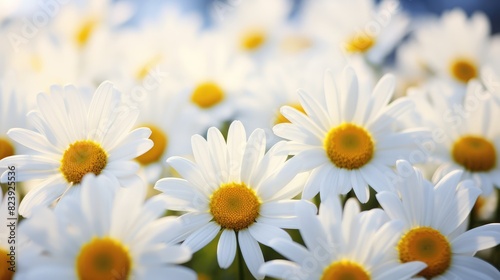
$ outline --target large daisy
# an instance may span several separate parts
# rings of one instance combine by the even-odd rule
[[[299,230],[307,248],[290,240],[275,239],[270,242],[271,247],[291,261],[275,260],[266,263],[261,267],[260,271],[269,276],[281,279],[349,279],[353,280],[384,279],[408,279],[423,269],[426,265],[421,262],[400,263],[393,251],[403,224],[397,221],[390,221],[383,211],[376,209],[361,213],[358,202],[352,198],[347,201],[343,211],[338,197],[331,197],[321,204],[318,217],[315,211],[310,211],[309,202],[303,201],[296,208],[299,224]]]
[[[27,194],[20,204],[19,213],[24,216],[29,216],[33,207],[40,205],[48,205],[52,203],[63,195],[77,195],[80,191],[79,186],[84,176],[89,173],[105,176],[118,183],[110,186],[127,185],[138,178],[135,174],[139,165],[131,160],[149,150],[153,144],[148,138],[151,132],[149,128],[141,128],[131,131],[139,112],[120,103],[121,94],[108,82],[104,82],[93,95],[77,90],[74,86],[60,87],[53,87],[50,95],[42,93],[38,95],[38,110],[28,113],[28,118],[38,131],[16,128],[9,130],[8,135],[17,142],[34,151],[36,155],[17,155],[5,158],[0,161],[0,167],[15,165],[20,171],[16,177],[18,181],[23,181],[35,179],[44,179],[41,183]],[[7,171],[1,177],[2,182],[7,181]]]
[[[279,124],[274,127],[274,132],[280,137],[291,140],[287,144],[289,150],[294,156],[283,170],[283,174],[292,176],[298,172],[313,170],[303,192],[303,198],[310,199],[320,192],[322,200],[329,195],[344,194],[353,189],[359,200],[364,203],[369,199],[369,184],[376,192],[391,189],[389,177],[393,175],[392,167],[398,159],[409,158],[416,147],[416,139],[427,137],[427,133],[420,129],[401,131],[394,128],[397,118],[412,108],[412,101],[402,98],[388,104],[394,90],[394,78],[389,75],[384,76],[371,92],[359,90],[356,74],[349,67],[344,70],[340,83],[336,84],[328,71],[325,78],[325,89],[324,100],[315,98],[304,92],[299,92],[300,102],[306,114],[288,106],[282,107],[281,112],[291,123]]]
[[[192,254],[186,246],[175,244],[182,227],[179,219],[172,217],[158,218],[165,212],[162,199],[154,198],[143,203],[146,191],[143,183],[120,189],[114,196],[109,185],[118,184],[106,177],[89,175],[83,179],[81,197],[71,197],[64,201],[53,211],[43,207],[38,208],[31,218],[22,223],[19,230],[44,250],[39,254],[21,254],[20,266],[24,270],[17,279],[90,279],[95,280],[106,279],[162,279],[166,276],[176,279],[196,279],[196,274],[189,269],[175,265],[190,260]]]
[[[461,170],[450,173],[434,186],[423,178],[421,174],[406,161],[398,161],[397,168],[399,175],[398,193],[392,192],[384,192],[377,194],[377,199],[391,219],[403,221],[405,224],[396,247],[401,262],[418,261],[426,262],[427,267],[418,275],[427,279],[500,279],[500,272],[490,264],[472,256],[478,251],[496,246],[500,243],[500,224],[489,224],[466,231],[461,225],[465,222],[477,198],[481,192],[479,188],[475,187],[472,181],[461,181]]]
[[[218,233],[222,230],[217,250],[217,257],[220,268],[228,268],[233,262],[238,244],[241,250],[245,263],[254,277],[263,278],[258,270],[264,259],[258,243],[268,245],[272,238],[279,237],[290,240],[289,235],[281,228],[297,228],[294,206],[298,201],[290,199],[299,193],[302,187],[302,176],[288,185],[279,183],[280,179],[273,177],[285,161],[288,154],[282,150],[283,142],[277,144],[265,154],[266,144],[264,130],[256,129],[247,140],[243,125],[237,121],[230,125],[226,143],[221,133],[215,128],[209,128],[207,140],[198,135],[192,136],[192,145],[195,162],[179,157],[171,157],[167,161],[183,178],[167,178],[159,180],[155,188],[163,192],[169,209],[190,212],[180,216],[188,230],[184,243],[194,251],[201,249],[216,237]]]

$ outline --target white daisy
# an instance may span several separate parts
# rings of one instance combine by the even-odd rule
[[[351,68],[346,68],[340,83],[336,84],[328,71],[325,77],[325,101],[319,100],[304,92],[299,92],[300,102],[306,113],[306,115],[293,108],[285,106],[280,111],[291,123],[279,124],[274,127],[274,132],[279,136],[288,140],[288,149],[295,156],[287,162],[282,174],[292,176],[298,172],[313,170],[301,196],[308,200],[320,192],[322,200],[330,195],[345,194],[352,189],[360,201],[364,203],[369,199],[369,184],[376,192],[391,189],[389,178],[394,174],[392,168],[397,159],[408,158],[416,147],[416,139],[428,137],[428,133],[421,129],[398,131],[393,128],[399,117],[413,108],[410,100],[401,98],[388,105],[394,90],[394,78],[389,75],[384,76],[371,92],[358,90],[357,76]]]
[[[0,81],[0,160],[6,157],[18,154],[22,151],[22,147],[15,142],[10,140],[7,135],[8,130],[13,127],[26,127],[26,106],[14,91],[8,91],[4,85],[3,81]]]
[[[301,236],[307,248],[290,240],[274,239],[269,243],[271,247],[291,261],[275,260],[265,263],[259,271],[269,276],[281,279],[350,279],[355,280],[374,279],[408,279],[426,267],[424,263],[418,262],[401,264],[393,252],[393,248],[396,244],[401,229],[404,225],[398,221],[389,221],[384,212],[379,209],[361,212],[357,201],[352,198],[347,201],[343,211],[338,197],[332,197],[321,203],[318,217],[315,211],[310,211],[309,202],[303,201],[296,208]]]
[[[171,65],[175,67],[175,71],[168,71],[173,79],[179,81],[181,88],[179,95],[183,98],[183,113],[189,119],[205,128],[212,126],[220,127],[223,122],[233,118],[239,107],[244,106],[240,100],[250,86],[250,77],[255,74],[255,66],[251,60],[230,50],[216,34],[210,33],[205,33],[196,46],[192,46],[181,49],[179,55]]]
[[[452,82],[460,87],[466,84],[469,80],[479,77],[481,68],[490,61],[496,57],[498,62],[498,51],[491,51],[490,26],[487,17],[482,13],[476,12],[469,19],[463,10],[457,9],[443,13],[439,22],[429,22],[416,30],[414,35],[417,43],[415,50],[418,52],[417,56],[422,58],[423,65],[425,65],[437,76]]]
[[[148,138],[151,132],[149,128],[141,128],[130,132],[139,112],[120,103],[121,94],[108,82],[104,82],[96,91],[94,95],[79,91],[74,86],[60,87],[54,86],[50,95],[42,93],[38,95],[38,111],[33,111],[28,114],[28,118],[37,130],[37,132],[20,128],[13,128],[7,133],[13,140],[34,151],[36,155],[17,155],[5,158],[0,161],[0,167],[14,165],[22,171],[17,174],[17,181],[24,181],[34,179],[44,179],[37,188],[29,192],[22,201],[18,212],[24,216],[29,216],[33,207],[40,205],[49,205],[64,194],[71,195],[80,193],[79,185],[84,175],[91,173],[104,176],[125,186],[138,178],[135,174],[138,168],[138,164],[130,160],[149,150],[153,144]],[[1,177],[2,183],[8,179],[5,171]]]
[[[472,256],[478,251],[493,247],[500,243],[500,224],[489,224],[466,231],[461,225],[465,222],[478,196],[481,192],[479,188],[475,187],[472,181],[461,181],[462,175],[460,171],[451,172],[434,186],[423,178],[421,174],[406,161],[398,161],[397,168],[399,174],[398,193],[384,192],[377,194],[377,199],[390,218],[404,222],[405,226],[401,233],[396,249],[401,262],[416,261],[426,262],[427,267],[418,275],[428,279],[500,279],[500,273],[496,268],[484,261]]]
[[[24,270],[20,279],[93,279],[163,279],[167,275],[175,279],[196,279],[196,274],[189,269],[175,265],[190,260],[192,254],[186,246],[174,244],[182,228],[179,219],[171,217],[158,218],[164,213],[164,203],[160,198],[154,198],[143,203],[146,191],[143,183],[119,190],[115,196],[109,186],[118,183],[101,176],[88,175],[83,179],[81,197],[73,197],[61,202],[54,212],[41,206],[32,217],[21,223],[20,230],[37,245],[44,249],[42,254],[21,254],[20,264]]]
[[[482,190],[485,195],[489,195],[493,190],[494,186],[500,187],[500,167],[496,160],[500,158],[500,130],[492,120],[500,117],[500,105],[493,98],[494,94],[484,90],[477,81],[473,80],[468,83],[465,93],[457,87],[442,83],[429,87],[428,91],[415,92],[411,98],[418,101],[417,112],[420,117],[420,123],[432,129],[432,141],[428,143],[428,154],[439,163],[439,165],[432,179],[434,183],[453,170],[464,170],[462,179],[473,179]]]
[[[381,64],[383,60],[393,49],[396,45],[406,34],[409,23],[409,19],[405,14],[401,12],[401,7],[398,1],[386,0],[377,5],[375,0],[341,0],[335,1],[319,0],[317,1],[306,1],[302,18],[305,25],[315,34],[334,48],[340,49],[349,56],[354,56],[361,55],[373,64]]]
[[[264,130],[256,129],[247,140],[244,126],[236,120],[230,125],[226,143],[221,133],[215,128],[209,128],[207,140],[198,135],[192,136],[192,145],[195,162],[179,157],[171,157],[166,161],[185,179],[175,178],[167,178],[159,180],[155,188],[163,192],[169,209],[190,212],[180,216],[189,230],[184,243],[194,251],[198,251],[214,239],[222,229],[222,233],[217,248],[217,257],[220,268],[228,268],[233,262],[238,244],[241,250],[244,260],[253,276],[260,279],[264,277],[257,272],[264,259],[258,243],[268,245],[270,240],[275,237],[290,239],[289,235],[281,228],[296,228],[295,205],[298,201],[290,199],[299,194],[303,181],[302,176],[288,185],[280,183],[280,178],[274,177],[287,158],[287,153],[282,151],[283,141],[277,144],[265,154],[266,144]]]

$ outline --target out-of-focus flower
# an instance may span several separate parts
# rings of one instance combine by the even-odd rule
[[[207,140],[198,135],[192,136],[192,145],[195,162],[179,157],[168,158],[168,163],[185,179],[173,178],[160,179],[154,188],[163,192],[168,209],[189,212],[180,217],[189,230],[184,244],[196,252],[215,238],[222,229],[217,249],[217,257],[220,268],[228,268],[233,262],[238,244],[249,270],[255,278],[264,278],[257,270],[265,262],[258,242],[267,245],[272,238],[279,237],[290,240],[290,236],[281,228],[297,228],[294,206],[300,201],[290,199],[299,193],[305,178],[301,175],[289,184],[280,184],[279,172],[288,154],[282,150],[284,142],[279,142],[265,154],[266,142],[264,131],[260,129],[255,130],[247,140],[245,130],[242,124],[236,121],[230,126],[226,143],[221,133],[215,128],[209,128]]]
[[[20,204],[19,213],[24,216],[30,216],[33,207],[40,205],[49,205],[62,196],[79,195],[80,191],[79,187],[84,175],[90,173],[107,177],[116,182],[126,186],[138,179],[136,172],[139,165],[131,160],[149,150],[153,144],[148,138],[151,132],[149,128],[140,128],[130,132],[138,116],[138,111],[124,105],[120,103],[121,94],[108,82],[104,82],[93,95],[77,89],[73,86],[62,87],[54,86],[50,95],[42,93],[38,95],[38,110],[28,113],[28,119],[38,132],[20,128],[13,128],[8,131],[8,135],[15,141],[33,151],[36,155],[16,155],[4,158],[0,162],[2,168],[13,164],[21,170],[16,176],[18,181],[24,181],[34,179],[44,179],[37,187],[29,192]],[[2,182],[7,181],[7,171],[1,177]],[[116,183],[109,187],[120,186]]]
[[[32,217],[21,223],[20,230],[35,244],[43,249],[40,254],[20,254],[21,272],[17,279],[47,279],[51,278],[70,279],[164,279],[166,275],[174,279],[196,279],[196,274],[189,269],[175,265],[191,260],[191,251],[185,246],[176,244],[176,240],[182,231],[182,224],[176,218],[170,217],[158,218],[163,214],[164,206],[161,199],[154,198],[144,202],[146,189],[142,182],[120,190],[115,193],[109,190],[120,188],[112,185],[119,183],[102,176],[87,175],[81,183],[81,197],[72,197],[60,202],[54,212],[45,207],[39,207]]]
[[[428,279],[438,277],[442,279],[496,279],[500,278],[500,272],[490,264],[472,256],[478,251],[494,247],[500,243],[500,224],[489,224],[466,231],[461,225],[465,222],[477,198],[481,192],[479,188],[475,187],[472,181],[461,181],[462,175],[459,170],[448,174],[434,186],[423,178],[421,174],[405,161],[398,161],[397,168],[399,174],[398,193],[392,192],[382,192],[377,195],[377,199],[390,218],[395,220],[404,221],[405,225],[401,233],[396,249],[401,262],[420,261],[425,262],[428,266],[418,275]]]
[[[312,170],[303,192],[303,198],[310,199],[320,192],[322,201],[331,195],[345,194],[353,189],[359,200],[364,203],[369,199],[369,184],[376,192],[392,189],[390,178],[394,173],[391,169],[398,159],[407,158],[416,147],[416,139],[429,137],[425,129],[416,129],[404,131],[394,128],[394,124],[401,115],[413,108],[412,101],[405,99],[399,99],[388,105],[394,90],[394,78],[389,75],[384,76],[377,84],[372,92],[359,90],[356,73],[347,66],[339,83],[335,83],[328,71],[325,77],[325,88],[324,99],[318,99],[304,92],[299,92],[300,101],[305,113],[288,106],[282,107],[281,112],[291,123],[277,124],[273,131],[279,136],[289,140],[287,149],[295,156],[287,162],[284,173],[291,174]]]
[[[401,230],[403,226],[402,222],[389,220],[385,213],[379,209],[361,212],[357,201],[352,198],[347,201],[343,210],[338,197],[330,197],[321,204],[318,216],[307,207],[309,203],[304,201],[296,207],[299,224],[299,230],[307,248],[290,240],[274,239],[270,242],[270,246],[291,261],[275,260],[265,263],[259,271],[269,276],[282,279],[408,279],[425,268],[425,264],[421,262],[400,263],[396,255],[391,252],[396,244]]]

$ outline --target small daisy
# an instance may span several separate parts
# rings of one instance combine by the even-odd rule
[[[321,0],[317,1],[306,1],[302,18],[305,25],[315,34],[326,42],[333,48],[339,49],[349,56],[356,56],[360,55],[366,58],[370,62],[378,65],[382,63],[384,58],[391,52],[399,41],[404,37],[407,32],[409,22],[409,18],[401,11],[401,7],[398,1],[387,0],[382,1],[378,4],[373,0],[340,0],[336,1]]]
[[[270,246],[291,261],[275,260],[265,263],[259,271],[269,276],[281,279],[349,279],[353,280],[384,279],[408,279],[423,269],[426,265],[421,262],[400,263],[392,249],[396,244],[402,225],[400,221],[389,221],[384,212],[379,209],[361,212],[358,202],[352,198],[347,201],[343,211],[338,197],[332,197],[321,203],[318,217],[315,211],[310,211],[309,202],[303,201],[296,208],[299,224],[299,230],[307,248],[290,240],[278,239],[271,240]]]
[[[421,174],[406,161],[398,161],[397,168],[399,175],[399,194],[391,192],[382,192],[377,195],[377,199],[391,219],[403,221],[405,225],[399,238],[396,248],[401,262],[420,261],[425,262],[428,266],[418,275],[427,279],[500,279],[500,272],[490,264],[472,256],[478,251],[496,246],[500,243],[500,224],[489,224],[466,231],[461,225],[465,222],[477,198],[481,192],[479,188],[475,187],[472,181],[461,181],[461,171],[451,172],[434,186],[423,178]]]
[[[109,82],[105,82],[98,88],[93,96],[72,86],[62,87],[53,87],[50,95],[42,93],[38,95],[38,110],[28,113],[28,119],[38,131],[33,131],[20,128],[9,129],[8,134],[13,140],[34,151],[36,155],[18,155],[7,157],[0,161],[0,167],[14,165],[22,171],[17,174],[17,181],[25,181],[35,179],[44,179],[40,184],[26,195],[20,204],[19,213],[24,216],[29,216],[33,207],[40,205],[48,205],[52,203],[63,195],[77,195],[81,191],[79,187],[84,175],[91,173],[104,176],[125,186],[138,179],[136,172],[139,166],[131,160],[149,150],[153,144],[148,138],[151,132],[149,128],[141,128],[131,131],[139,112],[120,103],[121,94]],[[5,171],[1,177],[2,183],[8,179]]]
[[[459,88],[443,83],[434,87],[429,87],[428,91],[420,92],[420,96],[416,95],[414,99],[420,99],[420,104],[416,108],[418,113],[421,117],[421,122],[432,130],[433,135],[431,149],[429,149],[430,154],[438,161],[439,165],[432,179],[434,183],[453,170],[463,170],[463,179],[473,179],[481,189],[484,195],[490,195],[495,187],[500,187],[500,166],[497,161],[500,157],[500,131],[497,125],[492,121],[500,117],[500,106],[493,98],[494,94],[484,90],[481,84],[474,80],[469,82],[464,94]]]
[[[164,212],[162,199],[154,198],[143,203],[146,189],[142,183],[121,189],[114,196],[109,186],[118,183],[105,177],[89,175],[82,180],[81,197],[71,197],[64,201],[53,211],[43,207],[38,208],[31,218],[22,223],[19,229],[37,245],[44,249],[42,254],[22,254],[20,261],[24,269],[21,279],[90,279],[94,280],[107,279],[164,279],[167,275],[173,279],[196,279],[196,274],[189,269],[175,265],[191,260],[191,253],[186,246],[174,244],[181,229],[181,221],[172,217],[159,218]]]
[[[422,27],[416,30],[414,35],[418,46],[413,50],[419,53],[415,55],[422,58],[422,64],[429,68],[432,73],[451,82],[460,87],[465,85],[469,80],[479,77],[481,68],[490,61],[496,58],[498,62],[498,51],[491,51],[490,25],[487,18],[483,13],[477,12],[468,18],[464,11],[459,9],[454,9],[443,14],[438,22],[429,22],[422,25]]]
[[[397,131],[393,127],[399,117],[413,107],[409,99],[401,98],[388,105],[394,90],[394,78],[389,75],[384,76],[371,92],[359,90],[356,74],[348,66],[344,71],[341,83],[336,84],[328,71],[325,77],[325,103],[304,92],[299,92],[300,102],[306,114],[288,106],[282,107],[281,112],[292,123],[278,124],[273,128],[276,135],[292,141],[287,142],[289,151],[295,155],[284,168],[283,173],[291,176],[299,172],[313,170],[301,196],[305,199],[311,199],[320,191],[321,199],[325,199],[328,195],[345,194],[352,189],[362,204],[369,200],[369,184],[376,192],[391,189],[389,178],[395,174],[392,169],[397,159],[408,158],[416,146],[416,139],[428,137],[428,133],[420,129]]]
[[[171,65],[175,66],[175,70],[169,71],[171,78],[179,82],[181,89],[179,94],[183,100],[183,113],[190,120],[204,127],[204,132],[211,126],[220,127],[224,121],[231,120],[240,107],[246,105],[239,100],[251,87],[249,78],[255,74],[255,66],[251,60],[232,51],[226,47],[220,37],[213,33],[205,33],[205,37],[201,38],[198,45],[184,48],[179,51],[179,55]]]
[[[238,244],[241,250],[244,260],[253,276],[260,279],[264,277],[257,272],[264,259],[259,243],[267,245],[273,237],[291,238],[282,228],[296,228],[295,205],[299,201],[290,199],[299,194],[304,179],[299,174],[298,179],[287,185],[279,183],[279,178],[274,178],[276,173],[286,160],[288,154],[281,149],[284,143],[279,142],[265,154],[266,144],[264,130],[256,129],[247,140],[244,126],[237,120],[230,125],[226,143],[221,133],[215,128],[209,128],[207,140],[198,135],[192,136],[192,144],[195,163],[180,157],[171,157],[166,161],[185,179],[173,178],[165,178],[157,182],[155,188],[163,192],[169,210],[190,212],[180,216],[186,227],[190,228],[184,243],[194,251],[201,249],[216,237],[218,233],[222,230],[217,249],[217,257],[220,268],[228,268],[233,262]]]

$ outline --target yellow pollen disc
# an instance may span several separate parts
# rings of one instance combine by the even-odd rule
[[[156,126],[152,125],[144,125],[141,127],[146,127],[150,128],[152,132],[149,138],[153,141],[154,145],[150,150],[135,159],[143,165],[146,165],[160,160],[167,147],[168,143],[168,138],[166,134],[162,130]]]
[[[31,64],[33,70],[37,72],[41,72],[43,69],[43,62],[40,56],[36,55],[33,55],[30,60],[30,64]]]
[[[216,105],[224,99],[224,93],[222,89],[216,84],[212,82],[206,82],[197,86],[192,94],[191,99],[192,102],[201,108],[206,109],[212,107]]]
[[[368,51],[375,43],[375,38],[369,35],[362,32],[360,32],[349,39],[346,43],[346,48],[347,52],[354,53],[363,53]]]
[[[449,268],[452,256],[451,246],[446,237],[439,232],[439,231],[429,227],[417,227],[407,232],[400,240],[397,247],[398,248],[400,261],[404,263],[414,261],[420,261],[427,264],[427,268],[420,272],[419,275],[429,279],[442,274]]]
[[[328,156],[332,163],[336,165],[337,167],[351,170],[360,168],[366,164],[372,159],[374,151],[374,143],[370,133],[363,128],[349,123],[345,123],[330,130],[325,139],[324,143],[324,147]]]
[[[258,216],[261,202],[254,190],[251,189],[243,183],[229,183],[220,186],[212,195],[210,201],[210,211],[213,216],[215,221],[224,228],[236,230],[244,229],[253,224]]]
[[[290,121],[278,111],[278,113],[277,115],[274,123],[276,124],[285,123],[290,123]],[[306,113],[302,106],[298,103],[293,103],[291,104],[286,104],[291,107],[292,107],[305,114],[307,114]]]
[[[60,169],[68,183],[69,182],[76,184],[80,183],[85,174],[92,173],[98,176],[105,167],[107,163],[107,154],[99,144],[91,141],[84,140],[75,142],[69,146],[69,147],[64,153],[61,163]]]
[[[241,39],[241,48],[248,51],[254,51],[260,47],[262,46],[266,39],[266,36],[264,32],[260,30],[250,30],[252,31],[247,31]]]
[[[0,249],[0,279],[5,280],[9,280],[13,279],[14,273],[14,272],[8,269],[11,265],[10,266],[9,261],[11,261],[10,256],[6,255],[11,253],[10,252],[1,248]],[[14,260],[15,262],[15,257]]]
[[[452,76],[456,79],[461,82],[466,83],[471,79],[476,78],[478,73],[476,65],[470,60],[466,59],[458,59],[454,61],[453,61],[450,67],[450,69]]]
[[[75,37],[76,43],[77,41],[78,46],[82,47],[86,45],[90,38],[92,34],[95,30],[97,26],[98,22],[94,19],[91,19],[83,23],[76,33]]]
[[[455,142],[452,149],[452,155],[454,160],[468,170],[474,172],[481,172],[488,171],[494,168],[496,164],[496,151],[494,145],[490,141],[478,136],[464,136]]]
[[[81,248],[80,252],[76,259],[76,268],[79,279],[84,280],[110,280],[108,279],[124,280],[129,278],[130,272],[132,265],[132,260],[127,248],[118,241],[110,238],[104,237],[106,238],[95,238]]]
[[[11,156],[15,154],[15,150],[13,144],[12,146],[11,142],[6,139],[2,138],[0,138],[0,160],[6,157]]]
[[[342,260],[340,261],[336,261],[331,264],[327,267],[325,269],[321,278],[321,280],[367,280],[371,279],[370,274],[360,265],[358,263],[346,260]]]

